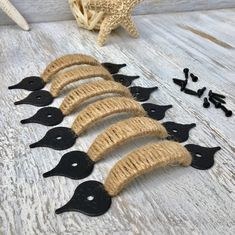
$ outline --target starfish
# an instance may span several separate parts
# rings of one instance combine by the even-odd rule
[[[0,9],[4,12],[17,24],[23,29],[27,31],[29,30],[29,26],[25,19],[23,17],[19,12],[12,4],[9,0],[0,0]]]
[[[132,13],[134,7],[142,1],[143,0],[89,0],[88,3],[88,9],[93,9],[91,10],[99,11],[104,13],[104,19],[100,27],[100,30],[98,38],[98,45],[103,46],[112,30],[120,26],[124,28],[128,33],[131,37],[137,38],[139,35],[137,30],[131,17],[131,13]]]

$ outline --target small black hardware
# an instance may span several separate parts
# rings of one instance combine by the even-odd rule
[[[209,101],[214,104],[215,108],[217,108],[217,109],[221,107],[221,103],[216,101],[213,97],[209,97]]]
[[[198,77],[191,73],[190,76],[191,77],[193,82],[197,82],[198,81]]]
[[[226,100],[225,102],[224,99],[220,98],[217,96],[212,96],[213,98],[214,99],[222,104],[226,104]]]
[[[196,96],[198,97],[198,93],[195,91],[185,88],[184,91],[184,93],[191,95]]]
[[[225,96],[224,95],[212,92],[212,90],[210,90],[208,94],[210,98],[211,97],[212,97],[216,96],[220,98],[224,99],[227,97]]]
[[[204,98],[203,108],[204,107],[205,108],[209,108],[210,106],[210,101],[209,103],[208,98]]]
[[[201,98],[206,90],[208,88],[204,87],[203,88],[198,90],[197,93],[199,98]]]
[[[220,107],[225,113],[226,117],[230,117],[234,114],[233,113],[232,111],[227,109],[224,105],[221,105]]]
[[[185,75],[185,78],[188,79],[189,77],[189,69],[187,68],[186,67],[183,71]]]

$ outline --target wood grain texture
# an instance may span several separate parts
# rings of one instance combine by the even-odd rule
[[[172,81],[172,77],[183,78],[182,69],[188,67],[199,76],[200,82],[188,85],[194,90],[204,86],[227,95],[227,106],[235,112],[235,79],[235,9],[205,12],[169,14],[165,15],[152,15],[144,17],[137,16],[135,19],[141,35],[140,39],[132,40],[121,28],[111,35],[108,45],[102,48],[98,47],[95,42],[97,34],[78,29],[75,21],[34,24],[31,33],[23,32],[15,26],[0,26],[0,74],[1,78],[0,95],[0,191],[0,235],[63,234],[210,234],[235,234],[235,217],[234,204],[235,194],[234,169],[235,165],[234,154],[235,148],[234,117],[226,118],[221,110],[211,108],[207,110],[202,108],[202,100],[182,93]],[[54,210],[68,201],[79,183],[89,179],[103,181],[108,171],[116,161],[136,147],[153,140],[149,139],[138,141],[123,147],[96,165],[93,175],[79,182],[61,177],[43,179],[42,174],[55,166],[63,154],[71,150],[87,150],[93,140],[103,129],[122,117],[117,117],[103,122],[78,139],[76,145],[68,151],[58,151],[47,149],[29,149],[29,145],[42,137],[49,128],[33,124],[22,126],[19,121],[34,114],[38,108],[29,106],[14,106],[13,102],[26,96],[28,91],[10,91],[6,88],[29,75],[38,75],[52,59],[67,53],[87,53],[96,57],[101,61],[124,62],[129,65],[121,72],[132,75],[141,75],[140,79],[135,81],[135,85],[152,86],[159,85],[159,90],[152,95],[150,101],[159,104],[170,104],[174,106],[167,114],[163,121],[175,121],[183,123],[196,123],[197,127],[192,131],[188,142],[208,146],[221,146],[222,150],[217,154],[215,167],[207,171],[199,171],[193,168],[171,167],[157,170],[136,180],[117,197],[113,201],[111,209],[103,217],[91,218],[78,213],[67,213],[55,216]],[[76,115],[72,115],[66,118],[60,126],[70,126]],[[54,101],[53,105],[58,107],[62,99],[62,96]]]
[[[24,1],[20,0],[11,0],[13,4],[14,4],[30,23],[35,22],[43,22],[58,21],[69,20],[74,19],[70,11],[69,6],[66,0],[40,0],[42,1],[28,0]],[[142,4],[136,8],[134,14],[152,14],[169,12],[188,11],[215,9],[228,8],[235,7],[235,1],[231,0],[175,0],[145,0]],[[11,20],[3,13],[0,10],[0,25],[12,24]]]

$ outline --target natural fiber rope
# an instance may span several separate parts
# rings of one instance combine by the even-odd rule
[[[78,136],[86,130],[98,122],[99,122],[103,119],[109,116],[120,113],[129,113],[133,115],[134,116],[145,116],[146,114],[145,110],[143,108],[138,102],[131,98],[121,97],[111,97],[113,98],[108,98],[101,100],[98,101],[89,105],[79,113],[72,126],[72,129],[76,134]]]
[[[129,89],[119,83],[112,81],[95,81],[97,82],[92,82],[84,84],[75,89],[68,94],[65,98],[60,107],[60,109],[64,115],[68,115],[73,112],[73,110],[86,101],[91,98],[97,96],[109,93],[114,93],[127,97],[132,97],[131,93],[130,93]]]
[[[164,141],[159,143],[149,144],[132,152],[122,159],[116,163],[109,173],[105,181],[104,185],[106,190],[110,196],[115,196],[129,183],[137,177],[153,170],[157,168],[164,167],[168,165],[177,163],[183,166],[188,166],[191,164],[192,158],[190,154],[187,149],[178,143],[169,141]]]
[[[113,78],[111,74],[102,66],[86,66],[84,67],[80,67],[72,69],[68,71],[62,73],[56,78],[53,81],[51,85],[50,93],[51,93],[53,97],[57,97],[65,86],[73,82],[90,78],[100,77],[106,80],[113,80]]]
[[[70,54],[58,58],[49,64],[46,68],[41,76],[42,80],[48,83],[52,76],[59,72],[61,70],[74,65],[79,65],[83,64],[92,65],[100,65],[100,63],[94,58],[88,55],[78,54]]]
[[[122,145],[128,142],[140,137],[155,136],[161,139],[167,137],[168,133],[164,126],[159,122],[150,118],[146,117],[133,117],[119,122],[114,124],[98,136],[90,147],[88,151],[88,156],[94,161],[98,161],[102,158],[108,153],[112,151]]]

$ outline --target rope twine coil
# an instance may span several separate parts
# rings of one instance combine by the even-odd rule
[[[46,68],[42,74],[41,77],[44,82],[49,82],[55,74],[64,69],[71,66],[76,65],[80,65],[84,64],[89,65],[100,65],[100,63],[94,58],[88,55],[80,54],[67,54],[69,55],[62,56],[51,62]]]
[[[108,70],[103,67],[104,66],[91,66],[77,67],[72,69],[68,71],[66,71],[58,75],[53,81],[51,85],[50,92],[51,93],[53,97],[57,97],[65,86],[69,84],[77,81],[84,80],[90,78],[100,77],[106,80],[113,80],[113,79],[112,75],[108,72]]]
[[[164,167],[168,165],[172,165],[177,164],[184,166],[189,166],[192,161],[192,156],[185,147],[180,144],[176,142],[168,141],[163,141],[159,143],[149,144],[135,150],[127,155],[115,164],[109,173],[105,181],[104,186],[106,190],[110,196],[115,196],[120,193],[123,188],[132,181],[139,176],[147,173],[157,168]]]
[[[64,115],[68,115],[70,114],[83,103],[89,99],[93,97],[105,94],[110,93],[118,94],[125,97],[132,97],[132,96],[128,88],[124,86],[119,83],[112,81],[95,81],[97,82],[92,82],[84,84],[73,90],[66,96],[62,103],[60,107],[60,109]]]
[[[141,137],[155,136],[162,139],[167,137],[168,133],[164,126],[159,122],[147,117],[133,117],[119,122],[114,124],[108,128],[102,133],[98,136],[90,147],[88,151],[88,155],[93,161],[97,162],[110,152],[128,142]]]
[[[129,113],[133,116],[145,116],[146,114],[145,110],[143,108],[138,102],[131,98],[123,97],[110,97],[112,98],[108,98],[101,100],[97,101],[89,105],[79,113],[74,122],[72,126],[72,129],[76,134],[78,136],[92,126],[99,122],[103,119],[109,116],[120,113]]]

